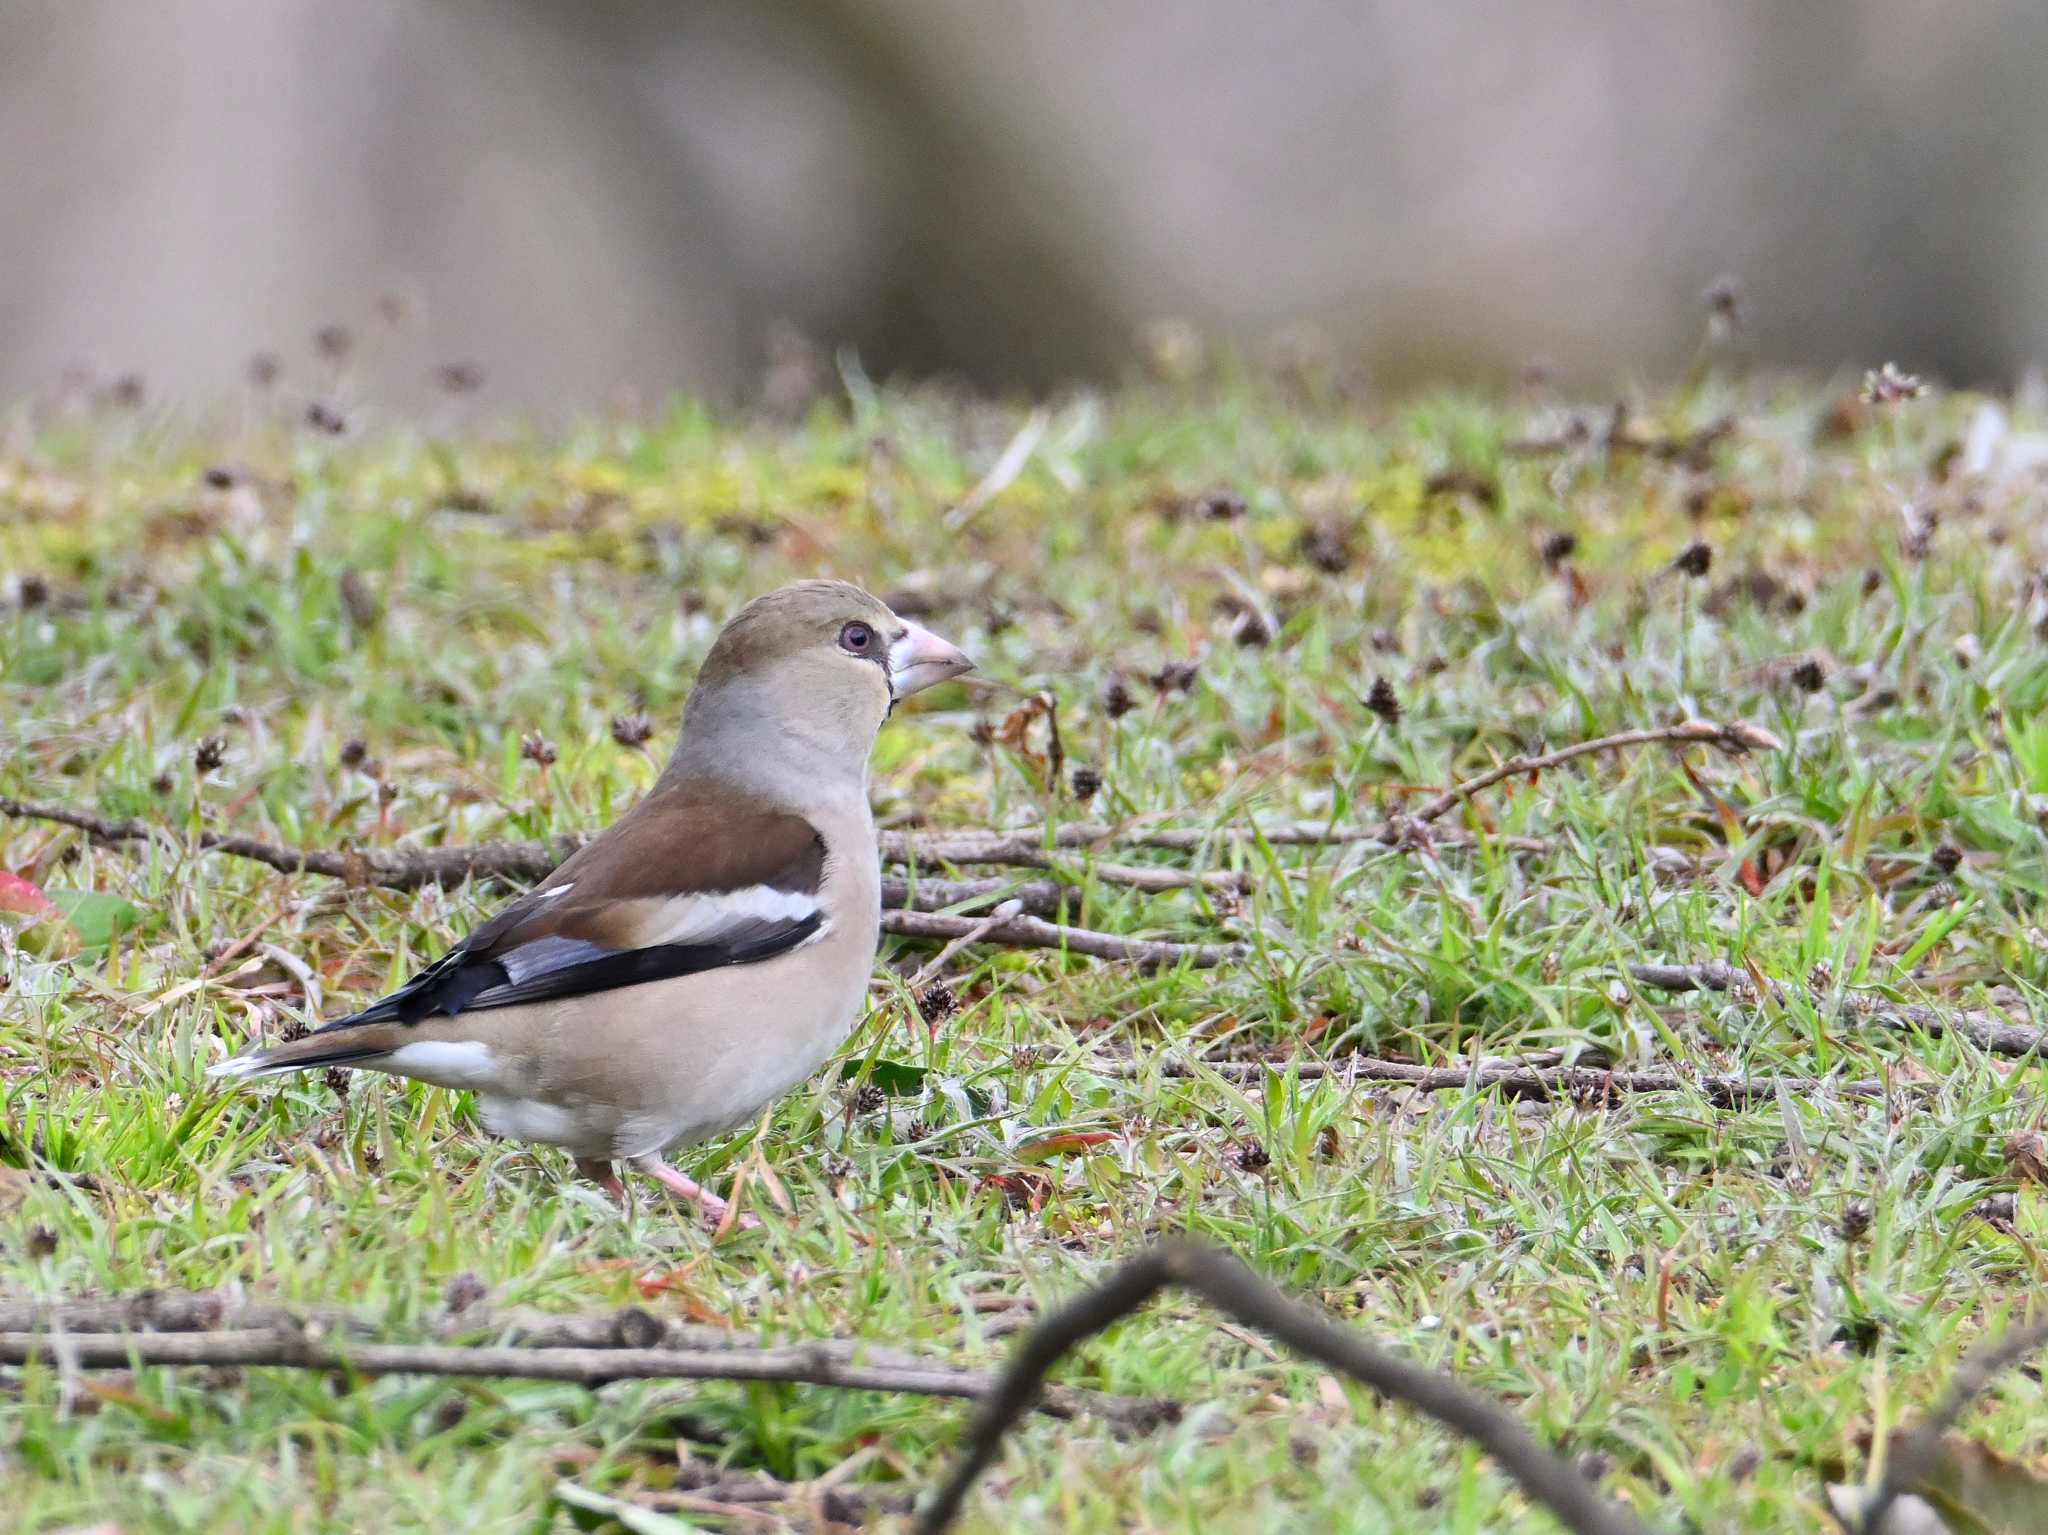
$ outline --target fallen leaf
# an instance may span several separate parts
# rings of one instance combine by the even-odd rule
[[[111,893],[86,891],[57,891],[50,897],[62,913],[86,950],[97,950],[109,947],[117,935],[138,925],[143,917],[142,909]]]
[[[1070,1132],[1049,1136],[1019,1147],[1017,1155],[1021,1161],[1031,1163],[1066,1153],[1088,1151],[1118,1140],[1118,1133],[1109,1131]]]
[[[61,916],[59,910],[36,884],[21,876],[7,871],[0,871],[0,917],[19,917],[34,922]]]

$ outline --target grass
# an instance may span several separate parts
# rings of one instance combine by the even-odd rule
[[[265,412],[211,427],[120,413],[24,415],[0,468],[0,792],[321,847],[526,837],[602,824],[651,781],[692,672],[724,613],[780,580],[828,571],[906,595],[995,682],[1055,695],[1068,759],[1100,774],[1089,805],[1048,781],[1043,722],[1001,729],[1016,695],[951,687],[898,714],[876,754],[873,800],[884,823],[968,826],[1126,815],[1197,827],[1374,816],[1514,752],[1690,716],[1751,719],[1788,743],[1781,754],[1596,757],[1482,797],[1472,849],[1239,849],[1253,888],[1241,906],[1100,886],[1071,858],[1071,919],[1123,932],[1250,941],[1241,966],[1157,974],[1028,951],[972,951],[953,967],[960,1012],[928,1032],[897,979],[930,951],[885,945],[868,1016],[833,1072],[683,1165],[721,1183],[760,1156],[800,1209],[715,1248],[649,1191],[622,1217],[552,1154],[486,1139],[461,1096],[379,1080],[304,1079],[235,1094],[203,1082],[204,1065],[305,1011],[274,964],[198,978],[219,948],[253,932],[307,960],[336,1008],[387,988],[464,931],[495,893],[349,891],[217,857],[94,847],[48,825],[0,821],[0,864],[44,885],[84,938],[70,954],[30,929],[0,991],[0,1159],[93,1177],[1,1184],[0,1294],[45,1296],[194,1285],[362,1305],[404,1331],[469,1274],[500,1304],[587,1311],[631,1300],[770,1338],[852,1335],[994,1363],[991,1296],[1057,1300],[1164,1230],[1206,1236],[1383,1341],[1502,1398],[1659,1529],[1811,1531],[1824,1472],[1861,1476],[1868,1439],[1935,1397],[1959,1354],[2027,1309],[2048,1221],[2005,1146],[2043,1117],[2038,1066],[1986,1059],[1958,1040],[1858,1033],[1825,1003],[1840,990],[2029,1015],[2048,981],[2048,673],[2036,491],[1946,455],[1980,402],[1948,397],[1838,413],[1812,388],[1699,380],[1636,425],[1681,434],[1731,411],[1741,424],[1699,467],[1628,453],[1512,454],[1543,409],[1451,395],[1368,404],[1325,380],[1200,375],[1057,403],[1038,455],[958,532],[941,517],[999,455],[1025,411],[936,391],[859,389],[791,427],[688,405],[538,435],[474,427],[330,437]],[[126,1531],[588,1528],[551,1491],[561,1478],[622,1497],[667,1483],[680,1454],[807,1479],[865,1452],[856,1481],[930,1483],[966,1422],[959,1405],[795,1387],[547,1385],[145,1370],[118,1381],[29,1367],[0,1387],[0,1464],[16,1529],[112,1521]],[[1131,1439],[1089,1423],[1031,1422],[971,1506],[972,1530],[1466,1532],[1552,1527],[1463,1444],[1169,1300],[1070,1360],[1062,1379],[1192,1403],[1179,1426]],[[1551,1048],[1705,1072],[1884,1078],[1925,1091],[1867,1104],[1822,1091],[1731,1112],[1676,1094],[1587,1109],[1299,1080],[1289,1064],[1355,1048],[1432,1064]],[[1783,1006],[1636,993],[1618,980],[1630,961],[1744,959],[1788,989]],[[1969,1427],[2005,1454],[2043,1450],[2039,1382],[2000,1379]],[[1197,1049],[1275,1062],[1258,1086],[1161,1069]],[[644,712],[657,728],[646,752],[614,739],[613,717]],[[1940,520],[1919,551],[1900,538],[1907,502]],[[1174,661],[1200,663],[1184,692],[1147,680]],[[1712,552],[1704,577],[1671,568],[1695,540]],[[1490,834],[1544,838],[1547,852],[1515,857]]]

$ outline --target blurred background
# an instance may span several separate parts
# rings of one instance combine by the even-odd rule
[[[1171,6],[963,0],[406,0],[17,0],[0,17],[0,392],[9,397],[121,378],[153,400],[216,402],[238,388],[252,353],[277,353],[287,382],[337,363],[314,355],[324,325],[365,392],[399,401],[431,391],[437,365],[473,366],[497,405],[548,412],[683,387],[732,400],[773,399],[843,343],[876,375],[947,373],[995,389],[1112,371],[1146,325],[1171,319],[1258,350],[1314,345],[1387,382],[1505,375],[1540,356],[1568,381],[1676,372],[1700,342],[1700,292],[1721,273],[1741,276],[1749,358],[1821,372],[1890,360],[1958,382],[2001,383],[2048,350],[2048,6],[1968,0],[1702,0],[1650,7],[1558,0],[1502,5],[1175,0]]]

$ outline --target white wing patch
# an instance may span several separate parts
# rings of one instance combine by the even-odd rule
[[[809,893],[780,891],[766,886],[751,886],[731,891],[712,893],[692,892],[652,904],[640,928],[638,941],[646,945],[707,942],[752,922],[804,922],[819,912],[818,898]]]
[[[386,1057],[386,1069],[443,1087],[456,1088],[490,1087],[498,1081],[498,1067],[486,1045],[477,1041],[429,1041],[405,1043]]]
[[[565,895],[575,888],[575,882],[572,881],[538,893],[535,897],[536,902],[553,900]]]

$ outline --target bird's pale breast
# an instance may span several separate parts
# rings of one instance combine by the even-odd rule
[[[566,1146],[578,1156],[596,1159],[638,1156],[702,1138],[743,1122],[816,1071],[844,1039],[861,1014],[873,965],[879,922],[879,875],[872,824],[865,804],[816,818],[829,850],[822,895],[829,922],[816,938],[773,959],[498,1013],[492,1023],[488,1066],[456,1084],[475,1088],[483,1124],[494,1133]]]

